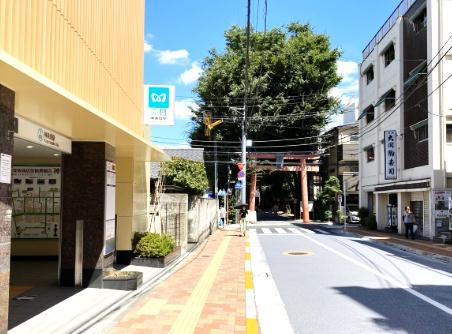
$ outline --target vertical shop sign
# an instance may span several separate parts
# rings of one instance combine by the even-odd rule
[[[144,123],[148,125],[175,125],[175,86],[161,85],[160,86],[154,85],[144,85],[144,99],[145,97],[144,106]]]
[[[2,153],[0,155],[0,183],[11,184],[11,165],[12,159],[11,155],[10,155]]]
[[[384,132],[385,164],[385,180],[397,179],[397,141],[396,143],[397,136],[397,132],[394,130],[389,130]]]

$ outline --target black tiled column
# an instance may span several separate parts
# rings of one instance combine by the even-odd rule
[[[75,237],[77,220],[83,220],[83,286],[102,287],[102,271],[107,267],[112,265],[113,255],[105,258],[103,254],[104,239],[105,203],[105,186],[106,160],[114,161],[115,152],[113,147],[103,142],[72,142],[72,154],[63,156],[62,171],[62,220],[60,281],[61,285],[70,286],[74,285],[75,259]]]
[[[6,333],[8,326],[9,285],[10,269],[11,226],[11,201],[12,191],[11,184],[0,183],[0,333]],[[13,155],[14,113],[15,92],[1,85],[0,86],[0,153]]]

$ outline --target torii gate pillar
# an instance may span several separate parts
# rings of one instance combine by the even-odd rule
[[[306,159],[302,159],[301,161],[300,159],[301,167],[301,187],[303,215],[303,223],[307,224],[308,222],[309,224],[309,213],[308,192],[308,187],[307,170]]]
[[[256,195],[257,177],[257,173],[255,172],[254,171],[251,175],[250,189],[249,200],[249,210],[254,211],[255,211],[255,199]]]

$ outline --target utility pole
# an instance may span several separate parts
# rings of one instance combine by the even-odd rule
[[[247,198],[246,175],[246,150],[247,138],[246,134],[247,130],[246,127],[247,107],[247,103],[249,84],[249,77],[248,73],[249,69],[249,62],[250,40],[250,28],[251,0],[247,0],[247,17],[246,40],[246,48],[245,71],[245,86],[243,114],[242,127],[242,141],[241,143],[242,157],[241,161],[244,166],[245,177],[242,182],[241,195],[241,201],[243,204],[246,203]]]

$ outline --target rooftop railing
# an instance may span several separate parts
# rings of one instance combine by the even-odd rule
[[[363,60],[365,60],[373,50],[378,43],[382,40],[395,24],[398,18],[404,15],[411,7],[417,0],[402,0],[401,2],[382,26],[372,39],[367,45],[362,52]]]

